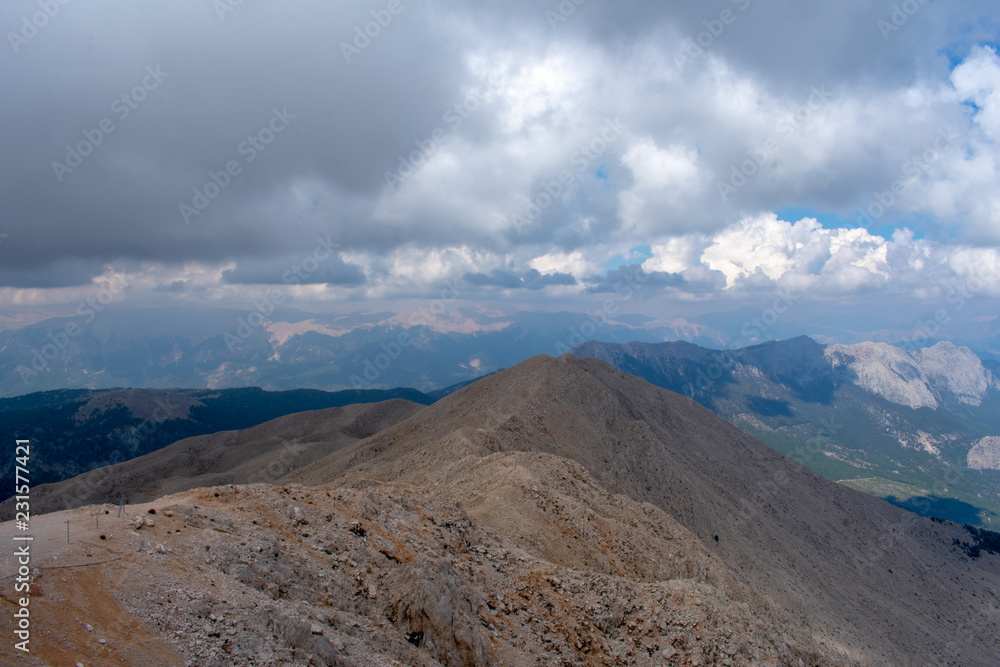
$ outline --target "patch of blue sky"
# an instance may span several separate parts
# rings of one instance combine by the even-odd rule
[[[807,207],[788,206],[776,209],[775,212],[779,219],[793,223],[805,218],[814,218],[826,229],[854,228],[863,227],[873,234],[887,238],[891,238],[894,232],[899,229],[905,227],[913,231],[915,239],[925,238],[924,230],[936,226],[931,218],[921,215],[911,215],[904,219],[897,216],[893,216],[891,211],[878,219],[872,219],[871,223],[861,219],[857,216],[842,217],[836,213],[829,211]]]
[[[651,247],[647,243],[633,247],[623,254],[610,259],[606,262],[604,267],[605,271],[613,271],[623,266],[635,264],[640,264],[653,256]]]

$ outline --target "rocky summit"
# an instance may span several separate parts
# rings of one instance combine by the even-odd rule
[[[160,474],[204,475],[201,456],[211,456],[210,486],[153,483],[138,474],[145,457],[130,462],[137,505],[94,504],[33,517],[32,656],[25,660],[9,643],[0,648],[4,660],[23,664],[188,665],[995,665],[1000,649],[1000,556],[961,546],[973,538],[961,525],[922,518],[850,488],[829,482],[762,444],[688,398],[648,384],[597,359],[541,356],[468,386],[431,405],[317,412],[213,440],[203,453],[189,443],[155,459]],[[221,483],[225,459],[241,470],[288,441],[308,453],[293,469],[266,483]],[[368,410],[380,416],[364,431],[354,422]],[[3,598],[3,624],[10,625],[15,601]],[[2,531],[8,541],[15,528],[6,522]],[[9,549],[2,564],[15,572]]]

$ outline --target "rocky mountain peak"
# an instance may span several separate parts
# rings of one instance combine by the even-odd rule
[[[892,402],[916,409],[924,407],[937,409],[941,401],[957,401],[964,404],[979,406],[991,388],[1000,388],[995,377],[983,365],[982,361],[969,348],[957,346],[950,342],[940,342],[931,347],[906,350],[886,343],[866,342],[850,345],[830,345],[826,347],[826,357],[834,367],[846,369],[850,372],[846,379]]]

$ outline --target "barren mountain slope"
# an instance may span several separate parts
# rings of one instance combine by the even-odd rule
[[[32,656],[25,660],[7,641],[0,648],[0,661],[32,665],[196,665],[207,667],[238,665],[430,666],[491,665],[517,667],[539,665],[803,665],[784,643],[782,628],[758,618],[747,605],[732,602],[721,589],[713,560],[689,535],[659,536],[660,543],[677,538],[688,552],[689,577],[649,581],[560,566],[534,556],[475,519],[434,489],[396,482],[359,490],[266,485],[224,486],[188,491],[129,508],[129,514],[118,520],[115,506],[93,506],[46,515],[33,520],[35,576],[31,594]],[[625,538],[669,525],[662,513],[623,498],[601,509],[607,526],[618,524]],[[0,630],[10,637],[14,603],[5,589],[0,599]],[[9,550],[0,555],[0,567],[9,572],[16,565]],[[65,521],[72,526],[72,543],[65,543]],[[7,522],[0,531],[9,540],[13,526]]]
[[[983,438],[1000,434],[1000,375],[967,348],[941,342],[931,347],[907,351],[884,343],[864,343],[853,345],[822,345],[805,336],[730,350],[711,350],[680,342],[615,344],[589,341],[572,349],[571,355],[601,359],[655,385],[692,397],[738,427],[832,481],[838,481],[927,515],[990,529],[1000,524],[1000,476],[994,470],[964,466],[971,449]]]
[[[559,559],[524,536],[514,516],[531,516],[532,497],[514,493],[505,498],[513,505],[498,512],[490,508],[472,480],[483,478],[475,461],[499,452],[519,451],[549,454],[578,462],[606,490],[654,505],[698,536],[741,581],[796,619],[787,632],[794,642],[811,635],[829,651],[866,664],[920,664],[954,655],[961,664],[992,664],[1000,649],[996,598],[1000,585],[1000,561],[989,554],[971,562],[951,545],[958,528],[923,519],[858,492],[828,482],[748,436],[689,399],[655,387],[595,359],[537,357],[463,389],[409,419],[366,440],[338,450],[286,479],[309,484],[364,484],[366,480],[391,479],[433,484],[438,493],[457,496],[489,525],[508,534],[532,551]]]
[[[959,525],[924,520],[863,494],[825,481],[752,439],[690,400],[652,386],[594,359],[538,357],[465,388],[400,422],[326,410],[300,416],[301,423],[271,422],[272,431],[220,434],[275,460],[286,436],[301,428],[301,441],[331,453],[273,483],[196,489],[158,498],[118,519],[115,506],[92,506],[33,518],[35,582],[32,600],[35,654],[54,664],[135,664],[139,655],[154,656],[144,664],[243,665],[841,665],[994,665],[997,653],[1000,559],[988,552],[973,560],[951,543],[970,537]],[[9,633],[14,601],[3,589],[0,630]],[[0,554],[0,567],[15,572],[11,550]],[[13,525],[0,525],[0,539],[11,539]],[[72,543],[65,544],[66,520],[72,528]]]
[[[59,483],[41,485],[32,489],[32,509],[35,514],[98,503],[115,502],[123,493],[129,503],[142,502],[177,491],[219,484],[262,482],[272,481],[319,458],[337,448],[369,436],[418,412],[425,406],[401,399],[392,399],[381,403],[362,404],[291,414],[245,430],[227,431],[184,439],[154,452],[116,465],[100,468]],[[6,515],[11,516],[12,503],[8,501],[2,505]]]

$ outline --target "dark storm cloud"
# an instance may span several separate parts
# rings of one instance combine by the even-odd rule
[[[705,67],[711,55],[717,55],[794,93],[818,83],[878,86],[912,80],[917,71],[944,66],[937,58],[942,47],[964,55],[964,45],[997,39],[997,21],[986,17],[996,8],[989,0],[948,3],[925,0],[910,0],[901,19],[892,13],[904,3],[881,0],[855,0],[833,3],[805,3],[798,0],[720,0],[711,3],[632,0],[616,2],[584,2],[562,20],[549,14],[564,15],[559,0],[542,2],[495,0],[456,6],[453,11],[475,18],[488,14],[497,35],[531,31],[551,39],[571,37],[599,46],[610,52],[624,53],[647,41],[659,41],[672,62],[683,62],[683,69]]]
[[[622,292],[626,287],[633,288],[638,285],[661,288],[677,288],[685,286],[685,279],[681,274],[656,271],[643,271],[641,264],[622,265],[616,269],[608,271],[603,276],[594,276],[585,280],[588,293]]]
[[[323,284],[354,286],[365,284],[365,275],[359,267],[346,263],[334,256],[324,261],[312,261],[308,258],[279,258],[259,261],[247,260],[240,260],[236,268],[222,271],[222,281],[227,284]]]
[[[167,284],[161,284],[155,287],[154,291],[164,292],[179,293],[184,291],[186,287],[185,281],[177,280]]]
[[[462,75],[457,44],[428,38],[429,12],[410,2],[380,38],[348,66],[338,48],[380,3],[269,5],[244,3],[220,20],[210,3],[183,2],[164,4],[111,3],[65,5],[19,54],[4,53],[1,118],[5,128],[15,128],[2,160],[0,179],[11,233],[21,235],[20,252],[10,265],[27,271],[65,256],[96,259],[123,257],[172,261],[266,255],[295,249],[302,236],[340,226],[358,246],[384,247],[378,224],[357,225],[370,213],[371,201],[359,204],[382,188],[382,174],[400,151],[434,123]],[[21,17],[38,10],[35,3],[15,2],[0,7],[0,24],[6,31],[18,31]],[[187,226],[178,207],[194,202],[207,189],[216,195]],[[291,116],[282,132],[267,136],[276,110]],[[237,176],[225,172],[231,161],[240,169]]]
[[[534,268],[521,273],[504,270],[496,269],[487,274],[479,273],[466,273],[462,279],[475,286],[484,287],[497,287],[507,289],[518,289],[539,290],[551,285],[575,285],[578,281],[571,275],[563,273],[542,274]]]
[[[457,246],[525,255],[593,246],[621,230],[619,195],[633,185],[645,203],[634,210],[661,216],[636,235],[718,229],[744,211],[806,201],[849,211],[858,195],[894,176],[906,154],[844,136],[829,163],[845,167],[801,170],[784,152],[787,173],[773,182],[762,176],[727,203],[712,193],[691,201],[644,190],[623,158],[628,148],[623,138],[579,171],[579,179],[523,234],[513,232],[509,219],[563,169],[575,169],[573,153],[609,120],[621,114],[633,138],[691,146],[706,173],[723,174],[752,147],[738,119],[714,116],[709,97],[721,90],[728,104],[730,82],[712,79],[718,62],[753,79],[774,98],[796,104],[808,98],[810,86],[827,85],[844,98],[908,85],[923,76],[948,77],[944,48],[964,57],[969,45],[996,33],[994,23],[979,20],[992,4],[983,2],[922,4],[898,31],[885,36],[876,23],[891,13],[893,4],[869,0],[835,3],[747,0],[716,2],[584,2],[568,13],[560,2],[449,3],[405,0],[391,13],[388,1],[241,3],[221,13],[214,2],[69,2],[33,31],[24,24],[40,10],[36,0],[0,3],[0,28],[6,37],[0,81],[0,120],[6,136],[0,164],[0,196],[5,203],[0,287],[82,285],[111,262],[237,262],[226,283],[273,282],[283,260],[302,252],[317,235],[336,234],[342,250],[384,256],[404,247]],[[386,178],[416,151],[441,162],[389,194]],[[570,278],[508,273],[473,274],[489,285],[534,289]],[[484,53],[496,58],[507,77],[503,95],[487,95],[474,60]],[[899,122],[899,144],[918,144],[947,117]],[[359,268],[340,262],[310,281],[349,285],[364,284]],[[591,57],[608,68],[592,80],[573,79],[582,59]],[[456,124],[453,110],[471,97],[477,102]],[[612,88],[622,76],[643,83],[632,91]],[[547,171],[525,177],[525,165],[544,160]],[[539,75],[531,68],[548,57],[556,65]],[[671,84],[658,77],[673,69],[680,72]],[[427,143],[441,129],[442,143]]]
[[[0,286],[50,288],[86,285],[91,283],[91,278],[104,272],[102,265],[98,262],[90,260],[81,260],[68,257],[57,259],[50,263],[31,267],[26,269],[13,269],[8,267],[17,264],[16,258],[18,251],[16,240],[6,244],[2,257],[6,260],[8,255],[14,255],[14,258],[0,266]]]

